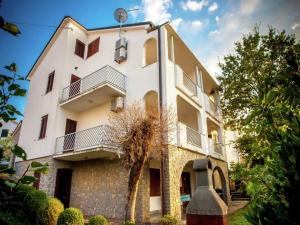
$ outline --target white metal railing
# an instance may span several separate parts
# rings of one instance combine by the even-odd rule
[[[221,120],[222,117],[221,112],[221,108],[214,102],[208,97],[210,96],[205,95],[205,105],[206,111],[213,115],[216,119]]]
[[[191,128],[187,126],[186,126],[187,142],[188,143],[198,147],[201,147],[201,134],[197,131],[196,131]]]
[[[107,125],[101,125],[99,126],[80,131],[73,133],[68,134],[57,138],[56,141],[55,154],[61,154],[65,152],[72,151],[76,152],[77,151],[81,151],[96,148],[100,148],[100,147],[109,149],[118,152],[121,150],[121,146],[113,142],[111,138],[111,128]]]
[[[213,152],[223,155],[223,144],[220,142],[215,142],[211,139],[210,138],[208,139],[209,147],[210,151]]]
[[[196,96],[197,94],[197,86],[195,82],[194,84],[194,81],[189,77],[188,76],[188,75],[183,72],[183,84],[192,94]]]
[[[103,67],[94,72],[75,82],[66,87],[62,90],[61,100],[59,101],[63,102],[68,100],[74,97],[84,93],[98,86],[105,84],[109,84],[124,92],[125,92],[125,75],[108,65],[107,65]]]
[[[178,134],[177,132],[178,138],[178,145],[183,147],[190,148],[194,148],[191,150],[200,150],[198,149],[202,147],[202,140],[201,142],[202,135],[197,131],[189,127],[185,124],[181,122],[179,122],[178,125]]]

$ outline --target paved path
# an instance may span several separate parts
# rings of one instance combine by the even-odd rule
[[[243,208],[250,202],[248,201],[232,201],[232,203],[230,207],[229,205],[228,214],[231,214],[242,208]]]

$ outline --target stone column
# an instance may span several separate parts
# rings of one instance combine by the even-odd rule
[[[216,192],[213,187],[212,176],[212,162],[208,159],[200,159],[194,161],[193,169],[196,173],[196,190],[194,195],[187,207],[187,216],[186,214],[187,221],[187,225],[227,225],[227,206]]]

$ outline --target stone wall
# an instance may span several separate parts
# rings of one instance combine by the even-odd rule
[[[45,191],[50,196],[54,196],[57,169],[62,168],[69,168],[73,169],[70,202],[70,206],[80,208],[85,215],[89,216],[98,214],[102,214],[108,218],[120,219],[124,218],[127,188],[127,183],[128,173],[121,164],[121,160],[93,160],[74,162],[70,162],[52,159],[52,157],[46,157],[33,160],[43,163],[48,162],[49,166],[49,173],[41,175],[40,182],[40,189]],[[137,222],[140,224],[144,221],[149,221],[150,199],[149,168],[147,166],[143,173],[143,177],[140,183],[137,196],[136,217]],[[31,160],[16,163],[17,174],[21,175],[32,161]]]

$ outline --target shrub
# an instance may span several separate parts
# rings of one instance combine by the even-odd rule
[[[128,220],[124,222],[123,225],[136,225],[135,222]]]
[[[89,221],[88,225],[107,225],[109,224],[107,220],[104,216],[100,215],[96,215],[96,216],[91,217]]]
[[[26,218],[20,216],[9,212],[1,212],[0,210],[0,224],[3,225],[33,225],[33,224],[29,222]]]
[[[170,215],[165,215],[161,218],[160,223],[162,225],[178,225],[178,223],[177,219]]]
[[[21,186],[17,193],[17,198],[19,201],[23,203],[23,209],[26,214],[27,218],[31,221],[35,223],[37,220],[38,211],[46,205],[48,200],[46,193],[40,190],[37,190],[30,186],[24,185],[22,186]]]
[[[46,204],[39,210],[38,215],[38,224],[45,225],[56,225],[59,215],[64,211],[64,207],[63,205],[58,199],[54,198],[49,198]]]
[[[79,209],[75,208],[68,208],[62,212],[59,216],[58,218],[57,225],[84,225],[84,219],[83,214]]]

